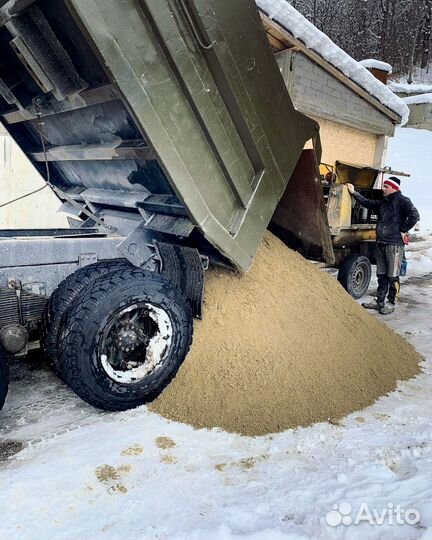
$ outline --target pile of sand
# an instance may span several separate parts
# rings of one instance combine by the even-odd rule
[[[271,234],[267,232],[252,268],[243,277],[218,268],[209,271],[206,278],[204,320],[196,322],[193,346],[175,380],[151,406],[152,410],[168,418],[200,427],[217,427],[246,435],[260,435],[337,418],[369,405],[396,387],[397,381],[415,376],[419,371],[420,356],[406,341],[367,312],[345,292],[338,282],[286,247]]]

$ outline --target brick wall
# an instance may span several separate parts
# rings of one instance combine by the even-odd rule
[[[392,136],[394,132],[394,126],[390,119],[326,71],[303,54],[299,52],[284,51],[275,55],[295,106],[300,111],[313,116],[326,119],[354,128],[378,135],[385,135]]]
[[[415,128],[426,129],[432,131],[432,103],[421,103],[417,104],[409,104],[410,114],[409,119],[405,127],[411,127]]]
[[[427,104],[425,116],[425,121],[422,127],[431,131],[432,131],[432,104]]]

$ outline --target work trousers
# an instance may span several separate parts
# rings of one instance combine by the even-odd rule
[[[387,296],[389,302],[394,304],[399,294],[400,288],[399,274],[405,246],[401,245],[385,244],[377,243],[376,248],[377,276],[378,281],[377,302],[383,304]]]

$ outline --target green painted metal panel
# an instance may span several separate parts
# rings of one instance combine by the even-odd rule
[[[174,190],[187,209],[190,218],[212,244],[240,269],[245,270],[249,267],[263,234],[281,197],[306,141],[319,133],[317,124],[294,109],[267,40],[253,0],[112,0],[68,0],[69,7],[95,49],[137,124],[153,147]]]

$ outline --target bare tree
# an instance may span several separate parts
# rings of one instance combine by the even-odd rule
[[[349,54],[358,60],[371,57],[388,62],[393,66],[394,72],[406,76],[410,81],[416,68],[426,69],[432,61],[431,54],[432,0],[290,0],[290,3]]]
[[[421,52],[420,67],[423,69],[429,67],[430,57],[431,33],[432,9],[432,1],[428,1],[426,6],[425,13],[425,21],[421,37],[420,48]]]

